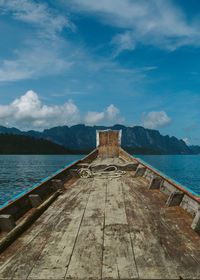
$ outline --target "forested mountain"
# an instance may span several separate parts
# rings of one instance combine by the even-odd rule
[[[200,154],[200,146],[196,145],[193,145],[189,146],[189,147],[193,154]]]
[[[0,134],[0,154],[70,154],[73,152],[68,149],[64,147],[50,141],[41,138],[39,139],[34,138],[36,137],[22,135],[4,134]]]
[[[42,132],[35,131],[33,130],[24,132],[19,130],[15,128],[8,128],[0,126],[0,133],[19,134],[31,136],[38,138],[42,138],[64,146],[69,149],[78,150],[90,150],[95,148],[96,142],[96,130],[101,130],[110,128],[116,130],[122,129],[122,146],[129,150],[135,148],[145,148],[149,150],[157,151],[163,154],[189,154],[193,153],[183,140],[180,140],[175,137],[165,136],[161,135],[159,131],[150,129],[146,129],[140,126],[128,127],[120,125],[115,125],[111,127],[99,126],[87,126],[80,124],[71,127],[63,126],[46,129]]]

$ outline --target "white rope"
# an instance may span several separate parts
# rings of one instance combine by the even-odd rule
[[[118,168],[116,166],[112,165],[97,171],[92,171],[90,166],[87,168],[80,168],[78,171],[79,174],[81,178],[89,178],[93,177],[102,179],[111,178],[117,178],[121,176],[127,172],[120,170],[118,170]]]

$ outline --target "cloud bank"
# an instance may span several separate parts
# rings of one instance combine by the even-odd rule
[[[41,37],[48,37],[55,38],[60,31],[64,28],[74,29],[75,27],[71,21],[70,21],[69,17],[61,15],[57,13],[52,9],[50,9],[46,3],[36,2],[32,0],[0,0],[0,7],[5,15],[10,13],[16,20],[25,22],[33,25],[40,28]]]
[[[0,59],[0,82],[10,82],[33,78],[37,78],[41,76],[46,76],[60,73],[69,69],[73,63],[72,61],[69,43],[62,38],[61,33],[65,28],[72,31],[76,29],[75,27],[67,15],[64,16],[60,14],[53,9],[50,9],[46,3],[42,3],[29,0],[0,0],[0,14],[8,15],[16,21],[19,21],[27,24],[25,31],[29,34],[28,38],[21,42],[17,48],[13,49],[11,55],[8,56],[13,58],[11,59]],[[67,50],[70,54],[67,58],[63,56],[63,49]]]
[[[125,120],[124,118],[120,116],[120,112],[119,109],[112,104],[106,108],[103,112],[94,112],[90,111],[86,114],[85,119],[85,123],[89,125],[93,125],[99,122],[102,122],[107,124],[108,125],[112,125],[117,123],[120,124],[124,122]]]
[[[96,0],[74,0],[70,2],[76,11],[89,13],[97,16],[100,21],[113,27],[120,28],[121,30],[112,40],[112,44],[116,45],[116,54],[118,54],[124,50],[133,50],[138,44],[151,45],[163,49],[172,51],[180,47],[189,45],[196,46],[200,46],[200,35],[199,22],[194,20],[188,21],[184,13],[180,8],[176,6],[174,2],[170,0],[136,0],[132,1],[128,0],[104,0],[100,1]]]
[[[71,126],[79,123],[83,123],[92,125],[100,123],[108,125],[123,121],[123,119],[120,115],[120,111],[112,104],[105,109],[101,112],[87,112],[85,116],[81,116],[80,111],[73,101],[69,99],[67,102],[62,105],[55,105],[49,106],[41,102],[37,94],[34,91],[30,90],[23,95],[19,98],[15,99],[11,104],[7,105],[0,105],[0,125],[9,126],[15,126],[21,129],[29,130],[32,129],[36,129],[41,130],[45,128],[49,128],[55,126],[63,125],[67,125]]]
[[[168,117],[165,111],[152,111],[148,113],[149,114],[143,113],[142,118],[142,125],[146,128],[154,129],[164,127],[170,124],[171,122],[171,118]]]
[[[185,144],[189,146],[190,144],[189,140],[186,136],[186,138],[182,139],[185,143]]]
[[[38,2],[31,0],[0,0],[0,14],[6,15],[17,22],[27,23],[23,30],[29,35],[16,46],[16,42],[13,42],[13,48],[7,58],[0,58],[0,82],[14,82],[29,79],[35,79],[46,76],[67,73],[75,74],[80,73],[89,73],[98,72],[101,76],[104,69],[109,73],[120,71],[125,74],[129,73],[133,73],[136,80],[144,79],[145,74],[141,74],[157,68],[156,66],[150,67],[141,67],[141,69],[123,69],[115,62],[108,58],[103,58],[93,54],[86,49],[83,44],[74,44],[73,40],[70,40],[70,35],[79,30],[71,20],[69,7],[63,8],[62,13],[57,9],[44,2]],[[122,44],[122,49],[133,49],[132,39],[129,43],[129,35],[122,32],[112,39],[114,44],[120,49]],[[74,6],[74,2],[80,4],[82,9],[91,4],[91,9],[96,11],[97,1],[91,2],[87,0],[79,3],[75,0],[70,6]],[[114,2],[102,2],[105,6],[105,10],[102,14],[109,12],[109,16],[111,16]],[[99,9],[102,10],[104,6],[99,3]],[[119,0],[115,2],[119,6]],[[114,79],[110,73],[110,79]],[[124,6],[123,1],[120,5]],[[111,6],[108,10],[108,4]],[[120,43],[118,42],[121,36]],[[108,40],[108,47],[110,47]]]

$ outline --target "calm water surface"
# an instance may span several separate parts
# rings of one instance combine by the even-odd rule
[[[56,171],[70,163],[83,157],[83,155],[0,155],[0,205],[9,200],[14,196],[22,192],[35,184],[39,182],[46,177],[52,174]]]
[[[0,155],[0,205],[9,200],[15,195],[19,194],[51,174],[68,164],[83,157],[83,155]],[[179,182],[190,188],[197,193],[200,194],[200,155],[189,156],[191,155],[178,155],[174,156],[164,155],[141,155],[137,156]]]
[[[198,194],[200,195],[200,155],[138,155],[140,156],[135,156],[139,158],[150,164],[164,173],[177,181],[182,184],[194,191]]]

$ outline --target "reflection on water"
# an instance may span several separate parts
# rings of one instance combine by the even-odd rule
[[[0,155],[0,205],[12,198],[14,196],[22,192],[42,179],[53,173],[68,164],[83,157],[83,155]]]
[[[142,159],[156,168],[163,172],[167,175],[176,180],[182,184],[186,186],[200,195],[200,155],[138,155],[140,156],[135,156]]]

